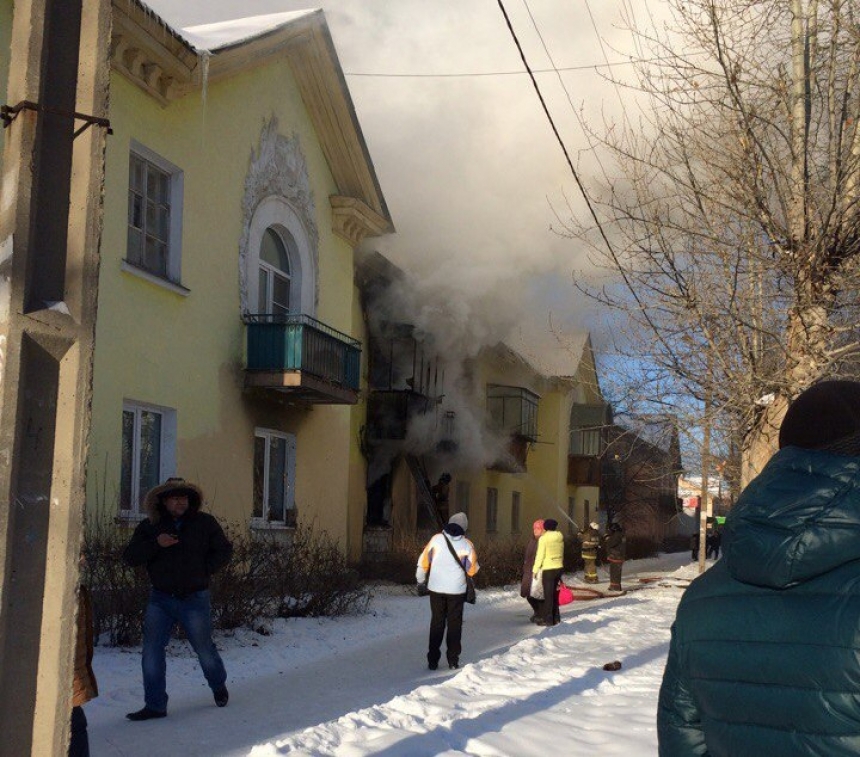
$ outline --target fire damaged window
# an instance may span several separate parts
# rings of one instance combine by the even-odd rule
[[[252,523],[256,525],[271,526],[295,526],[294,482],[295,476],[296,441],[294,435],[258,428],[255,432]]]
[[[487,388],[487,409],[489,426],[494,430],[533,440],[537,440],[537,416],[539,396],[524,388],[490,384]]]
[[[521,510],[521,493],[517,491],[512,492],[511,507],[511,532],[515,534],[520,532]]]
[[[175,283],[180,281],[180,259],[182,196],[183,176],[182,171],[151,151],[141,145],[133,144],[129,159],[128,215],[126,261],[135,268],[159,278]]]
[[[470,496],[470,482],[466,481],[457,481],[455,496],[455,507],[457,511],[469,514]]]
[[[495,533],[498,529],[498,489],[493,487],[488,487],[486,498],[486,533]]]

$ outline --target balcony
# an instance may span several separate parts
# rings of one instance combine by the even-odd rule
[[[433,405],[427,396],[410,391],[386,390],[374,390],[368,395],[367,416],[367,427],[369,439],[376,441],[387,440],[405,440],[409,424],[414,417],[428,412]]]
[[[568,457],[568,472],[567,481],[568,485],[579,486],[588,486],[601,487],[601,462],[600,458],[593,456],[570,454]]]
[[[358,398],[361,348],[360,342],[306,315],[245,314],[244,319],[247,336],[247,364],[245,372],[245,387],[281,391],[294,401],[309,404],[355,404]]]

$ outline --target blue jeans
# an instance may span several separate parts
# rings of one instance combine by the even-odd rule
[[[189,641],[197,656],[209,686],[214,691],[224,686],[226,681],[226,673],[223,662],[212,640],[211,609],[210,592],[206,590],[193,593],[181,599],[153,589],[145,614],[143,634],[142,669],[144,682],[145,704],[148,708],[166,713],[168,697],[166,690],[166,660],[165,651],[174,624],[179,623],[183,628]]]

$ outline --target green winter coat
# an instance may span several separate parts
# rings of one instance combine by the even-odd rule
[[[830,757],[860,754],[860,458],[789,447],[780,451],[744,492],[726,520],[723,558],[690,585],[679,604],[658,704],[659,754],[663,757],[709,756],[714,757],[783,757],[815,755]]]

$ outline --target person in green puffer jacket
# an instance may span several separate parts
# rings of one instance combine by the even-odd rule
[[[844,756],[860,754],[860,382],[824,381],[809,388],[790,405],[780,430],[779,451],[744,491],[725,522],[723,558],[690,585],[679,604],[658,703],[658,736],[660,757]]]
[[[560,614],[557,587],[563,572],[564,540],[563,535],[557,530],[558,524],[554,519],[547,519],[543,521],[544,533],[539,537],[533,569],[534,576],[541,574],[544,593],[543,603],[535,623],[544,626],[552,626],[560,622]]]

